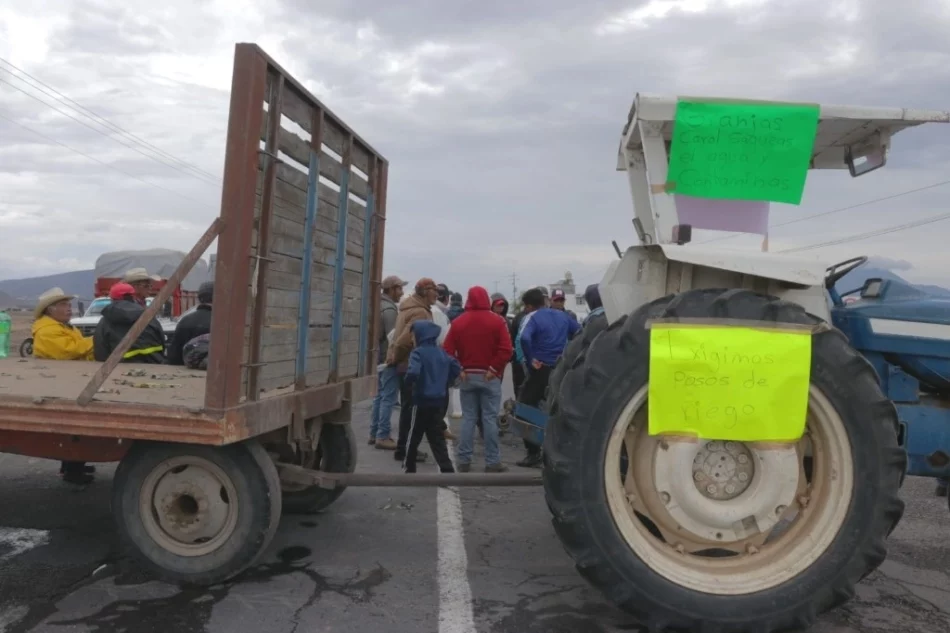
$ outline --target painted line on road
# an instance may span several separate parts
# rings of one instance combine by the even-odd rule
[[[471,587],[468,580],[468,563],[464,537],[463,515],[458,489],[454,488],[438,487],[437,491],[438,567],[439,605],[439,633],[477,633],[474,622],[473,604]],[[455,442],[450,442],[449,447],[449,455],[455,465]]]
[[[0,527],[0,562],[4,562],[39,546],[46,545],[49,541],[49,532],[45,530],[40,530],[21,528],[12,528]]]

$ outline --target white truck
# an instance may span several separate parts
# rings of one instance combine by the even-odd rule
[[[694,632],[763,633],[810,626],[820,613],[851,599],[857,583],[886,559],[886,539],[904,512],[899,493],[907,462],[896,407],[883,393],[873,367],[831,323],[826,289],[866,257],[827,268],[816,260],[763,252],[743,252],[689,243],[692,229],[680,222],[671,160],[677,135],[689,132],[689,121],[675,128],[679,98],[637,95],[621,137],[617,166],[629,180],[639,241],[610,266],[599,286],[609,326],[573,339],[550,380],[550,416],[544,424],[544,487],[556,531],[584,577],[653,632],[670,629]],[[794,442],[723,441],[652,433],[646,404],[651,390],[651,323],[758,324],[759,328],[805,327],[811,332],[810,372],[800,371],[804,435]],[[908,127],[950,120],[949,112],[817,105],[817,131],[802,169],[847,169],[855,177],[884,165],[892,136]],[[763,103],[711,99],[707,102]]]

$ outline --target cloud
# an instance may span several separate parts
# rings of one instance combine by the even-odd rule
[[[22,8],[0,8],[0,55],[152,146],[148,147],[86,117],[4,70],[0,82],[0,87],[0,269],[0,278],[55,272],[70,261],[88,267],[101,251],[140,247],[189,248],[218,211],[234,41],[256,42],[391,160],[385,270],[408,277],[435,276],[455,287],[493,283],[516,273],[525,285],[554,281],[570,269],[580,285],[595,281],[614,256],[611,239],[625,247],[635,240],[632,205],[624,175],[614,170],[617,142],[635,93],[702,94],[944,109],[950,97],[950,51],[945,44],[950,12],[944,3],[928,6],[871,0],[777,2],[762,0],[541,1],[464,3],[424,0],[347,2],[180,0],[157,4],[136,0],[40,0]],[[949,187],[941,187],[800,222],[795,220],[947,179],[949,125],[898,134],[887,168],[856,180],[841,172],[811,174],[802,206],[773,205],[770,250],[794,249],[944,213]],[[949,223],[939,224],[799,253],[832,261],[863,253],[907,262],[910,279],[940,283],[950,261],[944,247]],[[759,248],[759,238],[734,235],[714,243],[726,248]],[[724,237],[702,230],[695,241]],[[44,134],[44,139],[6,119]]]

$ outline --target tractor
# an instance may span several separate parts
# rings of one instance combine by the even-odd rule
[[[693,225],[681,223],[670,173],[678,124],[678,97],[637,95],[621,137],[616,169],[626,173],[633,199],[634,225],[639,241],[610,265],[599,285],[608,325],[582,331],[571,340],[551,376],[547,401],[538,409],[517,405],[511,431],[544,445],[543,482],[556,533],[582,575],[651,632],[671,629],[702,633],[761,633],[809,627],[820,614],[850,600],[858,583],[881,564],[887,554],[886,539],[902,517],[904,505],[899,495],[905,474],[940,478],[950,475],[950,300],[928,297],[899,282],[871,279],[856,291],[861,298],[846,304],[835,283],[867,260],[861,257],[830,266],[801,256],[722,249],[692,242]],[[649,432],[647,400],[650,392],[651,323],[665,320],[740,323],[812,328],[810,371],[800,382],[804,429],[799,440],[782,444],[695,437],[682,441]],[[950,121],[950,112],[819,105],[814,144],[801,169],[841,169],[858,178],[884,166],[894,134],[925,123]],[[709,103],[769,103],[760,101],[709,99]]]

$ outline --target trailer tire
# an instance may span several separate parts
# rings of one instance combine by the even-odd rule
[[[559,407],[548,423],[545,445],[544,487],[556,532],[582,575],[616,604],[633,615],[652,633],[669,628],[698,633],[772,632],[792,628],[809,628],[819,614],[852,598],[857,583],[886,559],[886,539],[901,517],[904,506],[898,495],[906,464],[906,454],[898,444],[898,419],[894,405],[883,396],[874,370],[839,331],[830,328],[813,335],[809,432],[813,455],[813,479],[804,502],[810,507],[776,542],[752,551],[741,547],[733,561],[708,557],[699,565],[692,561],[701,557],[679,548],[687,538],[681,531],[670,544],[662,543],[663,512],[648,517],[633,512],[636,498],[651,494],[663,500],[655,486],[650,493],[643,473],[654,473],[652,459],[630,460],[628,481],[621,481],[618,453],[646,446],[656,455],[673,445],[646,437],[645,424],[636,420],[637,411],[645,411],[650,331],[644,328],[647,319],[666,317],[733,319],[808,324],[821,322],[798,305],[744,290],[694,290],[654,301],[615,323],[593,340],[566,373],[559,394]],[[695,451],[706,450],[706,442],[691,444]],[[836,491],[844,490],[848,498],[834,499]],[[690,473],[677,480],[692,484]],[[804,452],[794,453],[802,464]],[[782,565],[792,568],[774,573]]]
[[[314,464],[307,467],[317,467],[324,472],[337,473],[351,473],[355,471],[357,460],[357,442],[350,424],[328,424],[323,424]],[[338,499],[345,492],[346,486],[329,489],[315,485],[303,488],[292,488],[284,483],[283,494],[283,510],[289,514],[311,514],[323,511]]]
[[[33,356],[33,338],[26,338],[19,347],[19,355],[23,358],[27,358]]]
[[[112,490],[112,508],[121,541],[156,577],[169,582],[194,585],[213,585],[234,577],[255,563],[268,546],[277,530],[281,513],[280,481],[274,462],[255,440],[221,447],[145,442],[135,443],[117,467]]]

